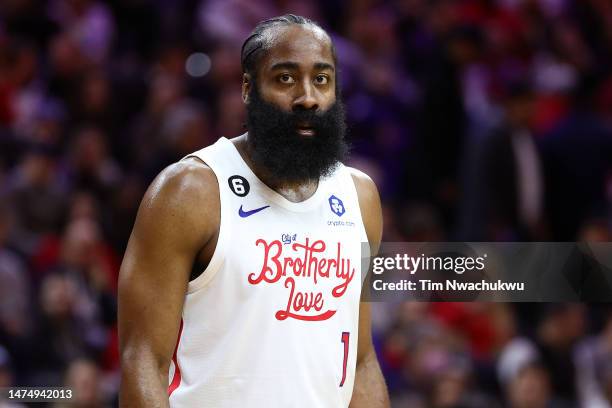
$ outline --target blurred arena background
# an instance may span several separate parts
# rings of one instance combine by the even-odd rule
[[[113,0],[1,0],[0,5],[0,386],[67,385],[74,388],[81,407],[115,406],[119,380],[116,321],[117,272],[141,196],[153,177],[165,166],[224,135],[230,137],[243,133],[244,110],[241,102],[239,52],[242,41],[259,20],[288,12],[311,17],[328,29],[336,43],[353,150],[351,164],[373,176],[384,200],[384,241],[472,240],[477,241],[610,241],[612,206],[612,2],[608,0],[407,0],[387,1]],[[374,305],[374,338],[395,407],[610,407],[612,399],[612,315],[607,305],[547,304],[408,303]]]

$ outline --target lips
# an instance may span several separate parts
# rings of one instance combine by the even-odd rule
[[[314,128],[308,124],[299,124],[297,127],[297,133],[303,136],[305,136],[309,137],[314,136],[316,132]]]

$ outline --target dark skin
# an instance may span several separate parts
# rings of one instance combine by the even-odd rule
[[[189,159],[169,166],[154,180],[143,198],[121,268],[119,282],[119,331],[122,371],[120,407],[168,407],[168,371],[178,333],[183,304],[194,260],[207,266],[217,244],[220,216],[219,189],[215,174],[208,166],[197,159]],[[307,26],[290,26],[274,29],[274,46],[260,59],[257,81],[262,98],[288,111],[296,108],[326,110],[335,102],[335,66],[329,37],[321,30]],[[380,408],[390,406],[385,384],[371,340],[370,304],[362,302],[360,307],[356,378],[350,408]],[[378,251],[382,233],[382,213],[378,192],[370,177],[355,170],[353,174],[362,215],[372,252]],[[245,136],[231,139],[244,160],[261,180],[290,201],[300,202],[313,195],[317,188],[317,181],[294,184],[285,183],[256,165],[250,158]],[[243,100],[247,103],[252,79],[245,73],[243,80]]]

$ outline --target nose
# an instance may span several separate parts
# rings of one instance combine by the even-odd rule
[[[316,96],[316,91],[312,83],[308,80],[302,82],[302,86],[299,88],[297,97],[293,100],[292,109],[295,110],[319,110],[319,105],[318,100]]]

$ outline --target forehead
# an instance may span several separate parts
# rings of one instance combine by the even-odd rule
[[[293,25],[270,29],[270,47],[266,51],[261,61],[261,65],[264,69],[270,67],[275,64],[289,61],[297,63],[301,66],[309,67],[317,63],[323,62],[334,66],[333,56],[330,38],[323,30],[315,26],[307,25]]]

